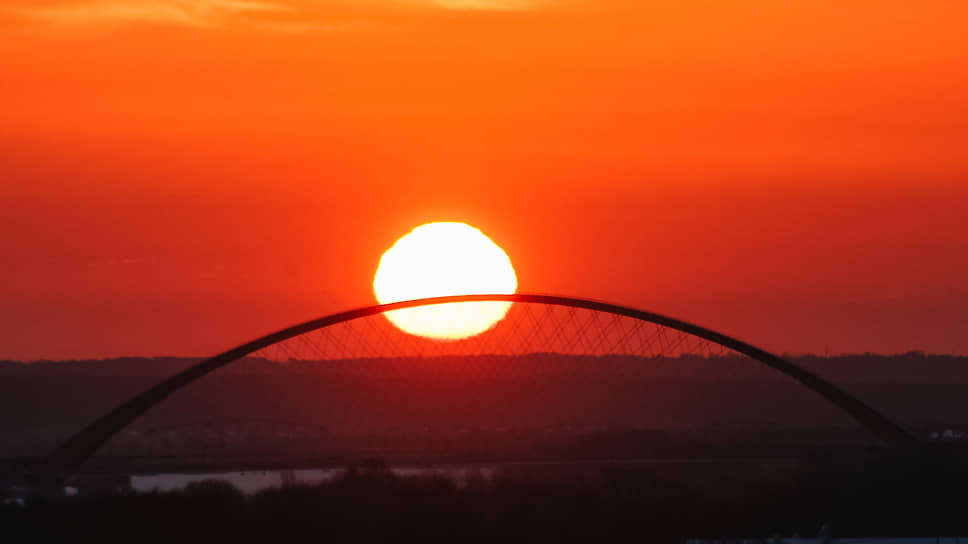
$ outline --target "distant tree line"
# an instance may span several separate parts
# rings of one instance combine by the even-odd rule
[[[444,477],[399,477],[376,461],[351,468],[340,478],[316,485],[293,485],[246,496],[225,482],[200,482],[176,492],[28,501],[22,506],[10,504],[0,507],[0,529],[4,542],[192,542],[298,542],[343,541],[550,542],[554,541],[682,543],[686,538],[769,537],[776,534],[814,536],[823,524],[833,527],[835,536],[923,536],[968,534],[968,464],[963,450],[946,446],[917,458],[876,451],[861,459],[820,451],[805,459],[792,483],[741,487],[724,483],[720,489],[698,491],[664,476],[662,467],[606,470],[594,480],[565,477],[470,477],[462,485]]]

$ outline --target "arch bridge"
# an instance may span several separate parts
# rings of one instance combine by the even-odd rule
[[[73,473],[102,446],[130,423],[175,392],[217,369],[254,355],[272,358],[274,348],[276,358],[296,358],[285,342],[301,338],[311,353],[320,353],[318,346],[305,338],[314,334],[334,342],[359,341],[356,337],[340,339],[326,336],[335,325],[349,324],[392,311],[453,303],[513,303],[513,308],[522,307],[522,314],[514,325],[502,326],[471,339],[449,342],[435,342],[419,339],[410,344],[413,357],[433,356],[439,346],[473,345],[476,354],[499,352],[533,353],[530,336],[537,334],[543,318],[527,308],[538,306],[560,309],[547,336],[566,351],[578,350],[594,354],[610,351],[655,357],[689,353],[707,355],[742,354],[785,375],[837,407],[865,427],[885,444],[901,448],[915,448],[917,440],[896,424],[868,405],[827,380],[776,355],[721,333],[670,317],[623,306],[577,298],[532,294],[488,294],[439,297],[370,306],[330,315],[280,330],[216,355],[162,381],[96,420],[64,442],[29,471],[38,476],[66,476]],[[588,317],[576,317],[579,310],[585,310]],[[498,335],[500,327],[507,329]]]

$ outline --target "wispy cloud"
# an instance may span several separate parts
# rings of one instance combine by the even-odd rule
[[[457,10],[500,11],[517,11],[534,9],[547,2],[540,0],[432,0],[433,4],[443,8]]]
[[[377,14],[413,15],[413,10],[482,11],[520,11],[536,9],[549,4],[552,0],[55,0],[39,3],[34,0],[12,0],[0,9],[0,13],[12,14],[17,17],[50,24],[69,26],[109,26],[141,23],[199,27],[220,27],[238,23],[269,30],[296,32],[322,30],[328,31],[346,23],[348,13],[363,18]]]
[[[24,17],[56,24],[74,25],[138,23],[136,22],[198,26],[218,26],[232,16],[256,13],[286,11],[291,9],[288,5],[252,0],[95,0],[91,1],[62,2],[38,6],[21,5],[9,7],[8,11]]]

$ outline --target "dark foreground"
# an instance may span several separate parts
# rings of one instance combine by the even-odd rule
[[[369,462],[328,483],[267,490],[248,497],[223,482],[196,483],[179,492],[28,500],[25,505],[0,505],[0,541],[7,542],[291,542],[408,540],[462,542],[528,541],[613,541],[682,542],[687,538],[766,537],[773,534],[815,536],[823,524],[833,527],[836,536],[930,536],[968,533],[968,488],[964,458],[959,452],[940,452],[918,459],[877,454],[858,460],[819,454],[805,460],[792,482],[784,484],[736,486],[704,491],[663,477],[661,467],[609,469],[596,478],[503,476],[490,479],[472,477],[461,487],[445,477],[400,478],[378,463]]]

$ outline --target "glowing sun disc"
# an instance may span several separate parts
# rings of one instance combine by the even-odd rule
[[[441,296],[469,294],[513,294],[517,287],[517,279],[509,258],[503,250],[479,230],[464,223],[450,222],[436,222],[419,226],[401,238],[382,255],[373,282],[374,293],[381,304],[407,300]],[[397,310],[383,314],[398,328],[408,333],[437,340],[456,340],[475,336],[491,328],[505,316],[511,306],[510,302],[463,302]]]

